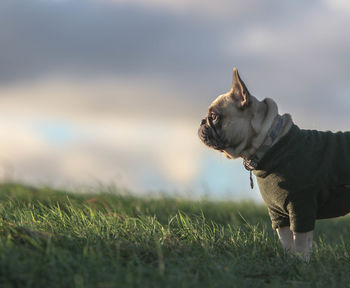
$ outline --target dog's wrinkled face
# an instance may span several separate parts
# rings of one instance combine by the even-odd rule
[[[245,85],[239,76],[237,69],[234,67],[233,83],[230,91],[221,95],[210,105],[207,117],[201,121],[201,123],[198,134],[203,143],[210,147],[225,153],[228,158],[235,158],[239,156],[234,153],[235,148],[241,145],[251,133],[250,120],[252,116],[249,109],[251,97]]]

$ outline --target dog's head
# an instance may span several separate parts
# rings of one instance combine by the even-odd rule
[[[210,147],[225,153],[228,158],[235,158],[239,156],[236,151],[238,147],[242,147],[245,145],[249,145],[249,139],[253,138],[254,130],[251,126],[251,120],[253,117],[254,110],[251,106],[256,99],[252,96],[251,96],[244,82],[242,81],[236,68],[233,68],[233,80],[231,89],[226,93],[219,96],[210,105],[207,117],[202,120],[198,133],[199,136],[203,143]]]

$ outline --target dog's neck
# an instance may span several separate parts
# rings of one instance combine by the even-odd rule
[[[291,116],[289,114],[279,115],[277,105],[272,99],[267,98],[262,101],[257,101],[256,104],[261,112],[255,114],[251,121],[251,125],[256,134],[252,139],[250,143],[246,148],[241,151],[240,156],[244,159],[261,159],[267,150],[276,143],[289,131],[293,124]]]

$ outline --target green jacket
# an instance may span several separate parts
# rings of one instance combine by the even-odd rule
[[[295,124],[289,132],[267,151],[259,163],[254,173],[256,175],[261,194],[267,206],[272,223],[274,229],[288,225],[293,232],[306,232],[314,229],[315,220],[342,216],[350,212],[350,189],[344,186],[350,184],[350,132],[341,132],[333,133],[329,131],[325,132],[299,129]]]

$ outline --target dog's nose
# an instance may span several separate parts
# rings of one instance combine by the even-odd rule
[[[206,123],[206,119],[202,119],[201,121],[201,125],[207,124]]]

